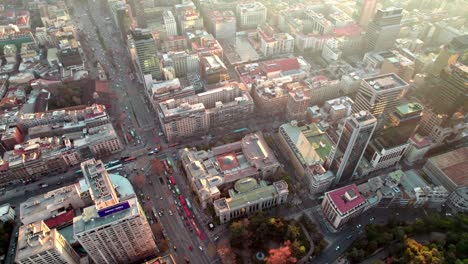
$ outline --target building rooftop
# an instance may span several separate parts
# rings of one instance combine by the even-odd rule
[[[429,160],[435,164],[446,176],[458,186],[468,186],[468,147],[462,147],[455,150],[436,156],[429,158]]]
[[[404,172],[404,176],[400,178],[400,183],[407,192],[413,191],[416,188],[422,188],[428,186],[428,184],[419,174],[416,170],[410,170]]]
[[[363,82],[367,83],[367,85],[368,85],[377,91],[382,91],[386,90],[395,89],[397,88],[400,89],[408,87],[408,83],[407,83],[397,75],[394,73],[387,73],[389,74],[385,74],[372,77],[363,79]]]
[[[107,211],[100,211],[94,206],[90,206],[83,209],[83,213],[73,219],[74,233],[76,235],[85,232],[98,229],[102,227],[106,226],[113,222],[123,221],[126,219],[132,218],[141,215],[140,208],[142,208],[138,205],[138,201],[136,197],[127,200],[110,207],[104,209]]]
[[[356,184],[352,184],[326,193],[337,209],[341,214],[345,214],[349,211],[365,203],[367,199],[361,195]]]
[[[38,254],[45,251],[55,248],[59,249],[63,247],[62,245],[58,244],[58,239],[57,235],[59,235],[56,229],[51,230],[47,227],[43,221],[38,221],[27,225],[24,225],[19,228],[18,234],[18,238],[16,259],[21,260]]]

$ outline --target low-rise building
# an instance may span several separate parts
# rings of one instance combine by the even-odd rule
[[[468,147],[462,147],[455,150],[436,156],[429,158],[423,168],[423,170],[430,179],[435,183],[444,187],[450,192],[452,192],[461,187],[468,186]]]
[[[254,214],[255,212],[264,210],[286,203],[289,192],[287,183],[283,181],[274,182],[272,185],[268,185],[263,181],[257,182],[257,180],[253,178],[248,177],[238,180],[234,185],[234,189],[229,189],[229,198],[222,198],[214,201],[213,203],[216,215],[219,217],[221,223],[226,223],[233,219]]]
[[[280,165],[272,151],[268,146],[260,133],[246,135],[241,141],[239,141],[213,148],[209,151],[200,151],[185,149],[180,151],[181,160],[191,187],[198,197],[201,203],[203,208],[220,197],[220,188],[226,184],[248,177],[253,177],[261,179],[272,175],[276,172]]]
[[[450,195],[448,199],[448,203],[451,208],[457,212],[463,213],[467,213],[468,211],[468,187],[464,186],[457,189],[453,192]]]
[[[7,222],[12,221],[15,219],[15,215],[16,215],[15,211],[8,203],[0,206],[0,221],[4,223]]]
[[[367,201],[365,197],[360,193],[356,184],[353,184],[330,191],[325,193],[321,206],[322,211],[324,215],[334,228],[339,228],[352,219],[358,216],[366,209],[367,205]]]

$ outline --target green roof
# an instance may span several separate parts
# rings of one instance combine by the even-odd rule
[[[423,110],[423,106],[421,104],[415,103],[405,103],[407,104],[403,104],[396,107],[397,112],[402,116],[407,115],[412,113],[421,111]]]
[[[265,199],[277,194],[276,188],[272,185],[267,185],[262,181],[256,185],[256,188],[248,190],[247,192],[240,192],[238,193],[230,192],[231,198],[226,200],[230,208],[237,208],[245,205],[249,203],[254,203],[261,199]]]

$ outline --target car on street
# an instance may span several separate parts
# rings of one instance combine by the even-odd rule
[[[337,251],[340,250],[340,246],[338,246],[340,245],[336,246],[335,250]]]
[[[348,240],[352,238],[352,237],[351,233],[350,235],[346,236],[347,241]]]
[[[201,246],[199,246],[200,251],[203,251],[203,247]]]
[[[193,249],[192,245],[190,245],[189,248],[190,251],[194,250]]]
[[[218,239],[219,241],[219,236],[215,236],[217,237],[214,237],[214,238],[215,243]]]
[[[362,227],[362,226],[363,225],[359,224],[355,227],[358,229]]]
[[[369,219],[371,222],[375,220],[375,217],[372,217]]]

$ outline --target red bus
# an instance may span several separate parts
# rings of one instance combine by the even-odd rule
[[[192,217],[191,216],[191,214],[189,210],[185,204],[183,207],[185,213],[188,218]]]
[[[181,203],[182,206],[186,206],[186,203],[184,198],[183,195],[179,195],[179,199]]]
[[[196,233],[197,233],[198,236],[201,236],[201,232],[194,220],[195,219],[191,219],[191,222],[194,228]]]
[[[168,165],[166,160],[164,159],[163,158],[162,162],[166,171],[166,172],[171,173],[171,171]]]
[[[179,145],[181,143],[173,143],[175,144],[171,144],[167,147],[174,147]]]
[[[124,164],[126,162],[130,162],[136,160],[136,157],[130,157],[128,158],[123,160]]]
[[[129,133],[126,133],[127,140],[129,143],[132,139]]]
[[[170,182],[174,185],[176,185],[175,179],[174,179],[172,175],[170,175],[169,178]]]

